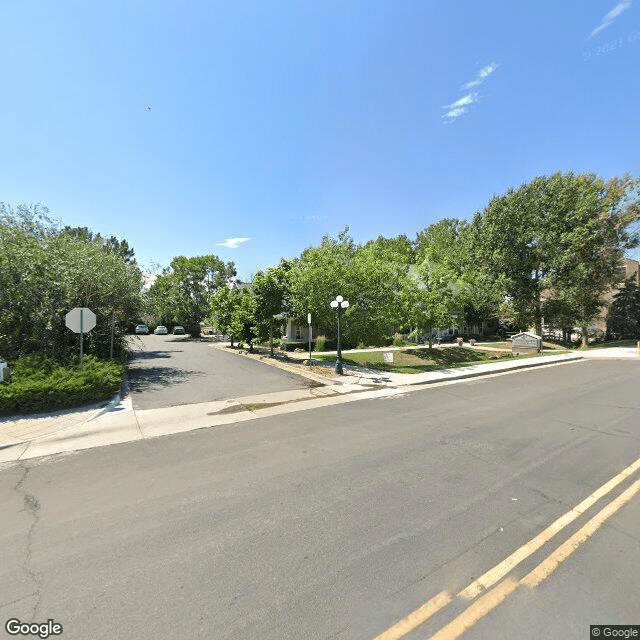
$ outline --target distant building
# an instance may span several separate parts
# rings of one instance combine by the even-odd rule
[[[599,315],[590,322],[589,327],[589,333],[603,333],[606,331],[607,317],[612,303],[616,295],[624,286],[626,281],[631,279],[640,287],[640,263],[636,260],[624,257],[621,261],[618,268],[618,274],[624,278],[618,285],[612,287],[603,295],[602,299],[603,303]],[[561,337],[561,328],[548,323],[543,323],[543,334],[548,335],[555,335],[555,337]],[[575,333],[573,336],[573,340],[578,336],[579,328],[574,326]],[[543,300],[547,297],[543,293]]]
[[[300,340],[304,341],[308,341],[309,337],[309,324],[297,324],[295,320],[287,318],[282,338],[291,341],[296,341]],[[312,328],[312,339],[316,334]]]
[[[621,283],[606,293],[603,298],[604,304],[600,315],[593,323],[598,330],[606,331],[606,322],[609,310],[616,294],[624,287],[626,281],[633,280],[640,287],[640,263],[636,260],[625,257],[619,266],[619,274],[625,278]]]
[[[243,282],[237,279],[230,279],[227,283],[228,288],[231,290],[239,289],[250,289],[252,285],[248,283]]]

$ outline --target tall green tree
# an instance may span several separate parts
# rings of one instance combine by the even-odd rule
[[[510,301],[514,321],[521,326],[533,325],[540,335],[545,299],[550,309],[572,309],[576,320],[583,330],[583,345],[587,345],[587,325],[598,314],[604,303],[604,295],[619,279],[618,264],[625,250],[638,243],[630,227],[638,218],[638,181],[626,176],[606,182],[596,176],[557,173],[551,176],[541,176],[515,190],[511,189],[504,195],[494,197],[483,211],[474,217],[476,248],[481,268],[492,275],[499,290]]]
[[[335,335],[335,317],[330,307],[330,302],[338,295],[342,295],[348,300],[353,289],[350,279],[350,270],[357,248],[346,227],[337,237],[324,236],[319,246],[306,248],[300,257],[292,263],[289,277],[290,281],[291,311],[294,318],[301,323],[306,322],[307,313],[311,312],[314,325],[320,333]]]
[[[583,348],[588,346],[588,326],[595,318],[599,317],[606,301],[606,294],[624,280],[624,273],[620,266],[626,251],[638,245],[638,235],[631,230],[640,213],[640,202],[638,198],[638,181],[626,176],[605,181],[594,175],[568,176],[554,176],[553,203],[562,202],[564,210],[570,214],[563,217],[564,225],[556,223],[547,232],[555,251],[551,261],[547,280],[549,287],[548,298],[550,302],[557,301],[565,308],[571,309],[575,322],[581,329]]]
[[[257,338],[256,325],[256,301],[251,292],[247,289],[240,289],[237,293],[237,303],[234,309],[232,319],[232,332],[237,336],[240,341],[245,343],[249,346],[249,350],[253,352],[253,345]]]
[[[282,314],[287,314],[289,310],[289,283],[288,276],[291,266],[289,262],[283,260],[279,267],[269,269],[256,275],[251,286],[251,291],[255,301],[254,330],[259,341],[269,340],[270,355],[273,355],[273,340],[275,328],[282,326],[283,320],[275,316]]]
[[[345,344],[356,344],[360,341],[370,344],[377,343],[390,334],[401,321],[401,306],[398,301],[403,279],[408,267],[403,254],[380,242],[373,242],[363,246],[357,246],[346,229],[335,237],[325,236],[319,246],[306,249],[298,260],[292,263],[289,276],[291,309],[294,317],[300,322],[305,322],[307,313],[311,312],[314,324],[318,331],[330,335],[335,335],[337,325],[335,313],[329,303],[338,295],[342,295],[351,304],[344,314],[342,333]]]
[[[229,335],[232,347],[236,336],[238,333],[238,328],[234,323],[235,312],[240,302],[239,291],[232,288],[228,287],[221,287],[212,295],[210,300],[211,308],[210,314],[208,317],[209,322],[223,335]]]
[[[380,235],[374,240],[368,241],[364,246],[366,247],[374,244],[379,246],[398,256],[399,260],[407,265],[415,263],[416,251],[416,243],[410,240],[406,234],[401,234],[395,237],[389,238]]]
[[[103,246],[105,252],[114,253],[119,256],[126,264],[135,264],[134,249],[130,247],[126,239],[119,240],[113,235],[107,238],[102,237],[100,233],[95,233],[86,227],[75,227],[65,226],[60,233],[80,241],[87,242],[96,241]]]
[[[549,225],[546,219],[550,212],[541,202],[540,195],[546,179],[537,178],[533,183],[525,185],[516,190],[511,189],[504,195],[494,197],[482,213],[475,216],[474,223],[476,229],[477,253],[481,258],[481,267],[491,273],[501,293],[510,304],[514,322],[521,327],[535,323],[537,333],[541,330],[541,294],[546,287],[545,278],[552,254],[552,250],[544,231]]]
[[[233,262],[225,263],[214,255],[190,257],[177,256],[150,287],[148,297],[151,309],[156,316],[167,320],[171,323],[178,323],[183,325],[188,333],[199,338],[201,329],[200,324],[210,313],[211,295],[223,287],[227,286],[228,281],[237,274]]]
[[[422,272],[421,281],[409,276],[405,279],[398,300],[402,316],[415,333],[427,333],[429,348],[433,347],[432,336],[435,329],[443,328],[451,324],[451,316],[453,305],[453,297],[448,278],[440,278],[440,273],[433,271]]]
[[[78,336],[66,328],[64,318],[67,312],[77,306],[90,308],[97,316],[97,325],[85,338],[85,352],[104,357],[110,356],[112,327],[116,354],[124,352],[126,326],[140,311],[141,272],[134,264],[126,262],[118,252],[106,245],[102,238],[78,236],[62,232],[49,216],[45,207],[21,205],[15,209],[3,203],[0,207],[0,309],[0,355],[12,360],[24,355],[40,352],[62,359],[77,351]]]
[[[447,326],[454,322],[470,325],[477,324],[495,319],[501,301],[491,277],[480,268],[475,254],[473,228],[465,221],[453,218],[446,218],[419,232],[416,238],[416,271],[420,276],[423,283],[423,289],[428,292],[431,319],[428,323],[435,327]]]
[[[387,337],[407,324],[403,311],[401,296],[403,289],[407,284],[407,275],[409,267],[406,254],[397,250],[394,246],[383,242],[375,242],[358,248],[352,263],[349,277],[350,291],[346,297],[351,303],[345,314],[345,337],[354,344],[361,342],[370,345],[383,344]]]

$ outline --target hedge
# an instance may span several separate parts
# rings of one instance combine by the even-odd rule
[[[57,409],[79,406],[109,399],[120,387],[124,368],[122,364],[114,360],[100,360],[93,356],[84,356],[82,370],[77,367],[77,357],[65,366],[49,356],[31,355],[17,361],[12,369],[11,382],[0,384],[0,415],[5,415],[51,411]]]
[[[290,340],[286,341],[283,340],[279,348],[285,351],[290,352],[296,349],[301,349],[308,352],[309,348],[309,341]],[[337,341],[334,339],[326,339],[322,351],[328,351],[335,350]],[[312,339],[312,350],[315,350],[316,341]],[[351,347],[346,347],[343,342],[342,347],[343,349]]]

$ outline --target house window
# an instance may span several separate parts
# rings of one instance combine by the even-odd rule
[[[295,325],[295,338],[297,339],[301,339],[301,331],[300,326]]]

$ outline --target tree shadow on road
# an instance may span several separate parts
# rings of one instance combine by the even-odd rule
[[[129,371],[129,387],[132,392],[138,393],[155,388],[167,387],[173,385],[189,382],[195,377],[204,376],[203,372],[186,370],[173,367],[145,367],[143,368],[131,368]]]
[[[173,357],[170,354],[184,351],[179,349],[172,349],[174,350],[151,351],[138,351],[131,353],[131,361],[140,360],[147,360],[157,358],[169,358]]]

